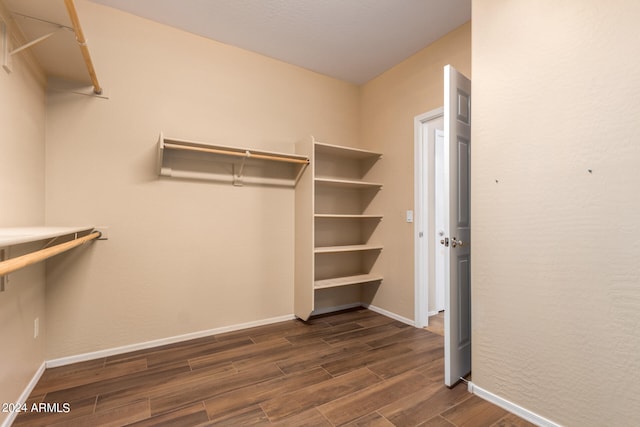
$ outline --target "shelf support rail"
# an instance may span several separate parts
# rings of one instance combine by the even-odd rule
[[[94,88],[94,93],[98,95],[102,94],[102,88],[98,80],[96,73],[82,28],[80,22],[75,5],[73,0],[64,0],[73,28],[79,46]]]
[[[92,233],[74,240],[49,247],[11,259],[3,260],[0,263],[0,277],[4,278],[8,274],[20,269],[47,259],[54,256],[67,251],[88,242],[101,237],[102,233],[99,231],[93,231]],[[4,291],[4,280],[0,284],[0,291]],[[2,257],[4,257],[4,249],[2,252]]]
[[[182,145],[164,142],[164,147],[172,149],[203,152],[217,154],[239,157],[246,157],[249,152],[249,156],[256,159],[269,160],[275,161],[308,165],[310,160],[306,158],[303,159],[283,156],[252,153],[248,150],[244,152],[235,151],[212,148]]]
[[[165,148],[181,150],[201,152],[239,157],[243,158],[237,175],[234,170],[233,179],[233,184],[237,186],[243,186],[242,175],[246,160],[249,158],[282,162],[297,164],[301,165],[301,166],[294,180],[296,184],[304,171],[311,161],[307,158],[288,157],[284,155],[253,153],[247,149],[243,152],[239,151],[226,150],[218,148],[213,148],[183,145],[164,142],[163,147]]]
[[[0,276],[0,292],[4,292],[5,290],[5,286],[7,282],[8,277],[3,275],[4,276]],[[7,254],[8,249],[2,248],[0,250],[0,263],[5,261]]]

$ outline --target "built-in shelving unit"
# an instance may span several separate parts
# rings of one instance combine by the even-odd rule
[[[288,187],[295,186],[303,172],[309,163],[309,158],[305,156],[278,152],[211,144],[165,137],[161,132],[158,142],[157,169],[158,175],[176,178],[230,182],[237,186],[246,184],[280,186]]]
[[[309,157],[311,164],[301,178],[296,189],[296,228],[295,295],[294,310],[297,317],[307,320],[314,310],[316,293],[343,286],[358,286],[381,282],[384,278],[375,271],[376,262],[384,246],[375,238],[375,232],[383,216],[369,211],[369,205],[384,185],[367,179],[376,162],[381,158],[381,154],[366,150],[323,143],[311,139],[297,144],[297,153]]]

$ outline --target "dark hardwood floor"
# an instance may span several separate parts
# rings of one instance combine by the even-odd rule
[[[225,426],[262,425],[303,426],[516,426],[520,427],[533,425],[467,392],[464,383],[450,390],[443,385],[443,337],[428,331],[414,328],[365,309],[359,309],[312,318],[308,323],[294,320],[46,370],[27,403],[59,403],[59,412],[30,412],[19,414],[14,426],[120,426],[124,425],[145,426],[169,425],[178,426],[216,425]]]

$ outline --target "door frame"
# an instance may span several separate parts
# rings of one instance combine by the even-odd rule
[[[428,229],[430,219],[428,210],[423,209],[426,197],[436,197],[432,195],[427,195],[424,186],[424,178],[429,172],[429,165],[434,162],[434,153],[430,153],[423,149],[423,140],[425,136],[423,130],[424,124],[444,116],[444,106],[435,109],[414,117],[414,286],[415,290],[414,295],[415,310],[414,319],[415,327],[422,328],[428,326],[429,280],[429,270],[431,257],[428,244],[429,240]]]

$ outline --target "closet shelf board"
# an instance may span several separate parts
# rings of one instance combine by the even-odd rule
[[[235,185],[241,186],[245,183],[256,184],[295,186],[309,163],[309,157],[301,155],[271,151],[206,143],[165,137],[161,132],[158,142],[157,169],[158,175],[172,177],[219,181],[231,181]],[[178,169],[174,169],[173,163],[180,157],[184,158],[189,152],[199,160],[205,160],[213,163],[205,170],[199,170],[192,165],[178,164]],[[221,165],[231,165],[232,174],[214,173]],[[276,172],[277,178],[271,177],[262,170],[262,166],[266,164],[272,164],[271,172]],[[280,164],[277,168],[272,167],[275,163]],[[254,172],[247,172],[250,168],[254,168]],[[177,157],[172,160],[173,155]],[[254,176],[257,171],[258,176]]]
[[[362,181],[350,180],[327,178],[321,178],[317,177],[315,180],[316,185],[321,185],[326,186],[347,188],[374,189],[381,189],[384,184],[378,183],[374,183]]]
[[[383,276],[374,274],[363,274],[359,275],[340,277],[321,280],[316,280],[314,283],[314,289],[323,289],[344,286],[368,283],[371,282],[377,282],[383,280]]]
[[[0,247],[4,247],[21,244],[33,242],[63,236],[80,232],[93,230],[94,226],[70,227],[58,227],[34,226],[32,227],[18,227],[0,228]]]
[[[358,159],[377,158],[381,158],[383,154],[372,151],[349,147],[335,145],[318,142],[316,140],[315,145],[315,149],[316,153],[320,153],[334,156],[339,157]]]
[[[317,254],[331,253],[350,252],[363,251],[380,250],[384,249],[382,245],[369,245],[365,244],[363,245],[352,245],[336,246],[316,247],[313,251]]]
[[[347,214],[315,214],[314,216],[317,220],[318,218],[331,219],[377,219],[381,220],[383,217],[383,215],[369,215]]]

